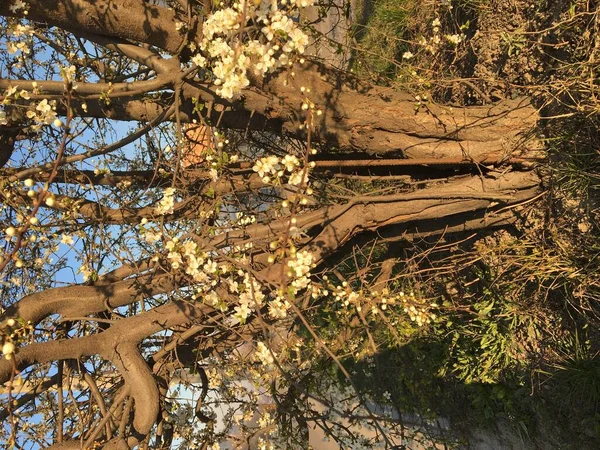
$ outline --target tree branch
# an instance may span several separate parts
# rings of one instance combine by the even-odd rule
[[[52,0],[27,0],[28,12],[27,18],[34,21],[53,25],[72,32],[77,35],[93,33],[97,35],[146,43],[158,47],[171,53],[176,53],[184,40],[184,36],[175,29],[175,23],[186,21],[173,11],[167,8],[136,0],[63,0],[59,2]],[[23,17],[21,9],[15,13],[10,10],[11,2],[1,2],[0,7],[0,15],[11,17]]]

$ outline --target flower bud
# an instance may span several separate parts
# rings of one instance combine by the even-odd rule
[[[7,360],[10,360],[15,350],[15,345],[11,342],[5,342],[2,348],[2,352]]]

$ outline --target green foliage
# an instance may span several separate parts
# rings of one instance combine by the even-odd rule
[[[560,361],[550,365],[550,384],[561,393],[561,398],[566,400],[566,405],[578,404],[581,410],[593,414],[600,414],[600,352],[592,350],[591,340],[581,341],[578,332],[565,338]]]
[[[499,288],[506,287],[501,284],[494,284],[496,280],[489,268],[479,269],[474,267],[473,272],[478,276],[479,284],[471,286],[479,291],[475,293],[477,300],[468,310],[462,309],[455,311],[451,310],[441,318],[448,341],[449,358],[442,374],[451,373],[464,383],[493,383],[501,381],[507,371],[521,368],[522,361],[526,361],[524,346],[529,342],[537,341],[540,336],[540,319],[525,307],[504,294]]]
[[[356,25],[355,34],[359,41],[357,56],[354,66],[357,73],[362,76],[373,77],[392,77],[395,72],[401,54],[408,49],[407,41],[403,39],[409,27],[409,19],[414,16],[415,0],[375,0],[372,12],[365,25]]]

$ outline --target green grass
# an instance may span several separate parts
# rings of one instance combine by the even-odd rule
[[[401,59],[401,54],[408,49],[407,43],[403,41],[410,26],[410,21],[416,6],[415,0],[375,0],[371,13],[365,25],[356,24],[354,34],[359,43],[354,64],[354,68],[357,74],[369,77],[382,77],[386,78],[393,77],[398,65],[397,61]]]

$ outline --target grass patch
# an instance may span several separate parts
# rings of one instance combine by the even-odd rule
[[[353,68],[359,76],[371,78],[393,78],[399,66],[399,61],[403,52],[408,50],[409,43],[406,39],[411,27],[411,20],[415,15],[416,2],[412,0],[374,0],[371,13],[361,10],[357,12],[357,17],[369,15],[365,24],[356,24],[354,28],[354,35],[358,43],[353,64]]]

